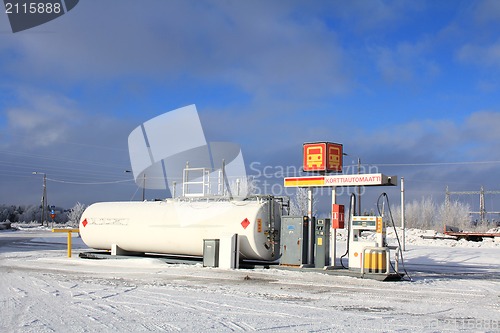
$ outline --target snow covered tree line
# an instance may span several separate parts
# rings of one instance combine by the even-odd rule
[[[419,200],[414,200],[405,204],[405,226],[408,228],[443,230],[445,224],[457,227],[463,230],[469,230],[473,228],[470,215],[470,205],[456,201],[451,201],[448,206],[444,202],[439,205],[430,197],[423,197]],[[18,222],[32,222],[36,221],[41,223],[42,208],[38,205],[19,206],[0,204],[0,222],[8,221],[13,223]],[[56,207],[56,216],[53,222],[62,224],[66,223],[74,226],[78,225],[81,216],[87,206],[77,202],[73,208],[66,210]],[[290,199],[290,215],[307,215],[307,188],[297,188],[296,195]],[[391,212],[396,226],[401,226],[401,206],[391,205]],[[313,203],[313,215],[317,215],[316,200]],[[477,225],[476,228],[481,229],[488,229],[488,226]],[[249,187],[252,191],[253,182],[249,182]],[[51,221],[50,216],[47,220]]]
[[[423,197],[419,200],[415,200],[405,203],[405,226],[408,228],[414,228],[428,230],[434,230],[442,232],[445,225],[457,227],[462,230],[470,230],[475,227],[481,229],[487,229],[487,226],[480,226],[482,225],[473,226],[471,220],[470,212],[471,210],[470,205],[457,201],[450,201],[448,205],[444,202],[440,204],[436,204],[432,197]],[[391,210],[396,226],[401,226],[401,207],[392,205]]]
[[[32,205],[22,206],[0,204],[0,222],[32,222],[36,221],[41,223],[42,206],[38,205]],[[55,223],[63,224],[65,223],[77,226],[86,206],[78,202],[69,211],[59,207],[55,207],[56,216],[54,219]],[[47,212],[48,221],[52,222],[52,220]]]
[[[471,223],[470,210],[470,205],[456,201],[451,201],[448,205],[444,202],[438,205],[431,197],[423,197],[419,200],[413,200],[405,204],[405,227],[427,230],[434,230],[442,232],[445,224],[456,227],[462,230],[481,229],[488,229],[488,226],[474,225]],[[298,188],[295,196],[290,199],[290,215],[307,215],[307,189],[303,188]],[[391,211],[394,222],[397,227],[401,227],[401,206],[391,205]],[[316,212],[315,202],[313,202],[313,212]],[[350,213],[346,209],[346,217]],[[390,212],[386,211],[386,215]]]

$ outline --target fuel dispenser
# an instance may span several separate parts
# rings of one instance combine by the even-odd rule
[[[314,260],[316,268],[322,268],[329,265],[329,259],[330,237],[330,219],[317,219],[315,227],[315,258]]]
[[[389,273],[389,249],[386,245],[386,230],[382,216],[351,216],[350,222],[349,245],[349,269],[359,270],[363,273],[367,272],[372,273]]]

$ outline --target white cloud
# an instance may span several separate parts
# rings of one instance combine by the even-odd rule
[[[494,22],[498,22],[500,19],[500,2],[496,0],[483,0],[477,2],[474,11],[474,15],[476,22],[483,24]]]
[[[492,67],[500,69],[500,39],[495,42],[490,44],[481,45],[470,43],[464,45],[458,50],[457,55],[458,59],[463,62],[471,63],[487,67]]]
[[[53,94],[47,94],[31,91],[24,91],[20,93],[22,106],[14,107],[6,110],[7,119],[6,130],[13,138],[20,138],[20,142],[27,146],[33,147],[42,146],[48,146],[60,140],[64,139],[71,129],[77,122],[79,116],[71,101],[64,97]]]
[[[377,67],[383,78],[386,82],[393,83],[413,83],[417,81],[432,79],[441,73],[439,65],[430,56],[433,48],[432,41],[425,38],[413,43],[406,41],[398,43],[395,47],[377,47],[371,48],[370,52],[375,59]]]
[[[500,141],[500,112],[488,111],[482,111],[471,114],[466,121],[465,126],[466,133],[473,138],[481,141],[486,145],[490,145],[495,147],[493,148],[498,148],[498,144]]]
[[[322,15],[329,15],[336,20],[342,20],[347,27],[356,33],[363,35],[376,31],[381,32],[393,30],[395,26],[410,19],[416,13],[423,11],[427,5],[423,2],[407,0],[395,1],[376,0],[372,1],[352,1],[347,4],[343,2],[336,2],[332,1],[328,2],[328,12],[321,8],[320,9]]]
[[[401,163],[417,161],[424,162],[434,162],[491,161],[500,159],[500,152],[497,147],[500,140],[500,112],[488,111],[478,111],[470,114],[464,121],[440,120],[423,120],[400,124],[395,124],[389,129],[372,133],[367,133],[356,136],[355,141],[351,142],[361,149],[366,149],[366,154],[373,156],[380,151],[384,150],[383,156],[391,156],[390,160],[397,160]]]
[[[0,41],[21,53],[17,60],[10,60],[9,66],[11,70],[26,77],[43,77],[50,75],[74,81],[89,80],[107,81],[125,76],[132,77],[136,76],[158,80],[181,80],[187,76],[202,80],[217,81],[234,85],[248,92],[265,95],[274,89],[293,95],[329,95],[349,90],[352,85],[349,75],[349,66],[343,50],[334,33],[321,22],[313,18],[298,21],[294,15],[301,8],[296,3],[278,2],[195,2],[183,1],[167,2],[155,1],[149,2],[149,7],[137,2],[111,2],[99,3],[87,1],[80,3],[75,9],[59,19],[39,27],[31,33],[0,37]],[[34,31],[50,31],[50,33],[34,33]]]

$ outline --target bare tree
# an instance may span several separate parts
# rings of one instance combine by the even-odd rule
[[[41,207],[40,207],[36,205],[31,205],[26,207],[23,211],[23,213],[19,216],[18,221],[21,222],[28,222],[37,221],[41,223],[40,219],[41,211]]]
[[[247,191],[247,195],[250,196],[255,195],[259,193],[259,189],[257,179],[253,176],[248,176],[246,181]]]
[[[251,177],[241,177],[239,178],[234,179],[236,180],[230,182],[228,185],[231,192],[235,197],[247,197],[256,194],[258,189],[256,183],[255,179]]]
[[[469,229],[473,226],[471,226],[469,211],[470,213],[470,206],[455,200],[447,205],[444,202],[439,208],[438,215],[442,225],[449,225],[457,227],[463,230]]]
[[[85,205],[80,203],[81,202],[77,202],[74,207],[69,210],[67,214],[68,218],[68,223],[73,226],[78,227],[81,217],[86,207]]]
[[[467,204],[464,204],[457,201],[452,202],[447,206],[445,202],[439,205],[436,204],[431,197],[422,197],[420,201],[414,199],[412,202],[406,203],[405,210],[405,224],[406,228],[431,229],[442,232],[445,224],[455,226],[461,229],[470,229],[471,227],[469,214],[470,208]],[[391,206],[391,210],[396,225],[399,225],[398,221],[400,221],[400,206]]]
[[[297,187],[295,196],[290,198],[290,215],[303,216],[307,215],[308,211],[308,188]],[[313,216],[316,216],[316,203],[317,202],[313,201]]]

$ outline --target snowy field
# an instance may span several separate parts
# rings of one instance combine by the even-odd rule
[[[155,259],[93,260],[79,258],[78,253],[88,250],[76,235],[73,239],[73,258],[66,258],[66,234],[57,234],[37,227],[16,231],[0,231],[0,332],[237,332],[252,331],[277,332],[500,332],[500,241],[469,242],[463,241],[422,239],[420,235],[431,233],[418,230],[408,230],[407,235],[406,268],[414,281],[386,282],[313,272],[301,272],[278,269],[228,270],[204,268],[200,265],[174,265]],[[345,242],[339,241],[339,249],[345,248]]]

